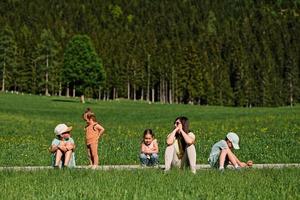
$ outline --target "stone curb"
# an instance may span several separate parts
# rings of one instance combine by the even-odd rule
[[[259,169],[268,169],[293,168],[300,168],[300,163],[285,163],[287,164],[281,163],[275,163],[273,164],[255,164],[250,168]],[[101,165],[96,168],[96,170],[120,170],[141,169],[148,169],[152,167],[143,167],[139,165]],[[0,167],[0,171],[12,170],[15,171],[30,171],[48,169],[53,169],[53,167],[49,166],[7,166],[3,167]],[[200,170],[211,169],[210,165],[206,164],[200,164],[196,165],[196,170]],[[82,165],[74,167],[77,169],[90,169],[90,167],[88,166],[83,166]],[[156,168],[160,168],[163,169],[165,165],[160,165]],[[229,166],[230,169],[233,166]]]

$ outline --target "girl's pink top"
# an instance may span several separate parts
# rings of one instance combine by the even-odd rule
[[[144,153],[150,151],[153,153],[158,153],[158,144],[156,139],[155,139],[148,145],[147,145],[143,142],[142,141],[141,148],[141,153]]]

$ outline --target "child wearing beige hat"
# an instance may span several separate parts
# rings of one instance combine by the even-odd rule
[[[229,132],[224,140],[221,140],[213,145],[208,161],[212,168],[219,168],[219,170],[223,171],[226,166],[230,164],[234,166],[235,169],[239,169],[243,167],[250,166],[252,166],[252,161],[248,161],[247,163],[243,162],[241,162],[233,152],[233,149],[240,149],[239,144],[239,138],[237,134],[232,132]]]
[[[67,167],[75,167],[75,153],[74,155],[75,145],[74,141],[71,137],[70,133],[72,129],[71,125],[69,128],[66,124],[59,124],[55,127],[54,132],[57,137],[53,140],[49,150],[51,152],[52,162],[52,166],[56,168]]]

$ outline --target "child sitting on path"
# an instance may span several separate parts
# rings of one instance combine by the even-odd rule
[[[252,161],[248,161],[247,164],[245,162],[241,162],[233,152],[232,150],[235,149],[240,149],[239,144],[239,138],[237,134],[232,132],[229,132],[226,137],[225,140],[221,140],[213,145],[208,161],[212,168],[218,168],[219,170],[224,171],[224,167],[225,169],[229,164],[233,165],[235,169],[239,169],[248,166],[252,166]]]
[[[98,152],[98,143],[99,139],[102,135],[105,129],[97,122],[95,114],[89,109],[87,109],[83,116],[83,117],[87,124],[85,128],[85,135],[87,150],[87,151],[91,169],[96,169],[99,163]]]
[[[53,140],[49,150],[52,154],[52,166],[56,168],[60,168],[65,166],[68,167],[75,167],[75,153],[74,155],[75,145],[74,141],[71,137],[70,132],[72,129],[72,127],[68,127],[68,126],[64,124],[60,124],[55,127],[54,132],[55,133],[57,137]]]
[[[159,152],[157,140],[156,141],[155,136],[151,129],[146,129],[144,132],[143,136],[143,140],[141,144],[140,157],[141,165],[144,166],[157,166],[158,164],[158,150]]]

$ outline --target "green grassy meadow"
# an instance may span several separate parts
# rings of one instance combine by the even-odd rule
[[[270,199],[274,200],[291,199],[300,199],[299,169],[269,169],[259,170],[251,169],[239,172],[230,170],[221,174],[217,171],[213,170],[200,171],[195,176],[187,171],[181,171],[175,170],[165,174],[161,171],[151,170],[129,170],[121,171],[117,170],[107,171],[99,171],[74,169],[72,170],[50,170],[26,172],[6,171],[0,173],[1,182],[0,184],[2,191],[0,194],[0,199],[35,199],[129,199],[133,200],[148,199],[249,199]]]
[[[256,163],[299,163],[300,159],[300,106],[273,108],[243,108],[204,106],[151,104],[139,101],[135,102],[123,100],[117,101],[102,101],[88,100],[86,104],[81,104],[78,99],[59,97],[53,97],[7,94],[0,93],[0,166],[29,166],[36,165],[41,166],[50,165],[50,156],[48,149],[54,136],[53,129],[59,123],[66,123],[73,126],[72,135],[77,145],[76,156],[78,165],[88,165],[84,141],[84,123],[80,117],[86,107],[91,107],[106,130],[99,147],[100,164],[138,164],[139,146],[144,129],[152,128],[156,134],[160,149],[160,161],[163,165],[163,160],[166,137],[173,127],[173,121],[177,116],[184,115],[190,119],[190,127],[197,137],[197,164],[207,164],[207,159],[212,145],[219,140],[224,138],[227,132],[232,131],[237,132],[241,139],[240,145],[241,149],[236,152],[241,160],[247,160],[251,159]],[[223,173],[213,170],[203,170],[194,175],[188,171],[173,170],[166,174],[157,169],[133,170],[111,170],[107,171],[79,169],[23,171],[16,171],[4,170],[0,172],[1,188],[0,199],[53,199],[63,198],[68,199],[237,199],[300,199],[299,182],[300,170],[295,168],[286,169],[245,169],[241,171],[228,170]]]
[[[256,163],[300,163],[300,106],[273,108],[241,108],[206,106],[149,104],[141,101],[134,102],[125,100],[115,101],[99,101],[91,100],[84,104],[79,103],[78,99],[59,97],[53,97],[7,94],[0,93],[0,166],[9,166],[50,165],[50,157],[47,149],[55,136],[53,132],[55,126],[59,123],[66,123],[73,126],[72,136],[77,144],[76,155],[78,165],[87,165],[87,159],[84,141],[84,129],[85,123],[80,117],[86,107],[91,107],[106,130],[104,136],[100,142],[99,149],[100,160],[101,164],[138,164],[139,146],[144,129],[149,128],[153,129],[159,142],[160,152],[160,163],[163,163],[166,136],[173,129],[173,122],[176,117],[182,115],[187,116],[190,121],[190,127],[196,136],[197,164],[207,164],[207,160],[212,144],[224,138],[227,132],[234,131],[240,136],[240,150],[236,151],[241,160],[252,160]]]

